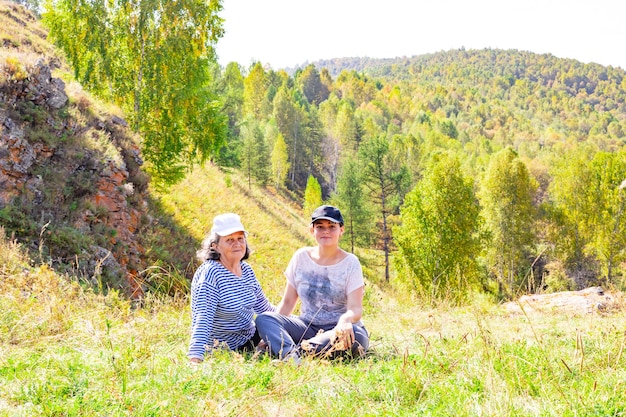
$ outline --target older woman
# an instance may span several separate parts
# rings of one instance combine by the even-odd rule
[[[216,348],[226,348],[239,351],[252,350],[261,341],[253,320],[254,315],[275,310],[264,294],[250,265],[244,261],[251,254],[246,239],[248,233],[243,226],[238,215],[231,213],[215,216],[210,234],[204,241],[197,255],[200,260],[204,261],[195,272],[191,288],[191,311],[192,317],[191,340],[187,356],[191,362],[201,362],[204,358],[205,353],[210,353]]]

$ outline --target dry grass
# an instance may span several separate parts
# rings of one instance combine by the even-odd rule
[[[372,338],[371,350],[365,358],[353,362],[306,358],[300,367],[272,364],[266,356],[253,358],[225,352],[217,354],[198,367],[188,366],[185,356],[190,318],[187,300],[149,297],[139,310],[113,292],[103,296],[81,288],[71,277],[59,276],[46,267],[30,267],[19,246],[0,235],[0,416],[60,415],[73,416],[97,415],[312,416],[374,415],[563,416],[622,415],[626,410],[623,391],[626,316],[621,309],[610,313],[573,313],[512,314],[504,308],[478,296],[470,306],[454,307],[444,305],[427,309],[407,294],[379,291],[376,307],[368,306],[364,320]]]
[[[33,62],[37,59],[43,56],[58,60],[61,54],[51,43],[47,41],[47,31],[39,22],[33,13],[13,2],[7,1],[0,1],[0,45],[3,53],[32,55],[29,57],[19,56],[26,62]]]

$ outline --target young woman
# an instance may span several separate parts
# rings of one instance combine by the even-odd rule
[[[252,350],[260,341],[253,319],[254,314],[275,310],[265,296],[250,265],[244,261],[250,253],[246,238],[248,233],[244,228],[238,215],[231,213],[215,216],[210,234],[204,241],[202,247],[197,253],[198,258],[205,262],[195,271],[191,289],[191,306],[192,322],[190,346],[187,354],[190,361],[201,362],[204,358],[205,353],[209,353],[216,348],[227,348],[233,350]]]
[[[363,355],[369,346],[369,336],[361,321],[363,306],[364,283],[361,265],[357,257],[339,248],[339,240],[344,232],[344,220],[338,208],[324,204],[313,212],[310,231],[317,242],[317,246],[301,248],[295,252],[285,272],[287,282],[282,299],[277,306],[275,312],[268,312],[258,315],[255,321],[260,335],[269,346],[272,354],[284,360],[292,360],[299,363],[302,353],[334,355],[341,352],[350,352],[354,355]],[[301,300],[300,315],[296,317],[291,315],[299,298]]]

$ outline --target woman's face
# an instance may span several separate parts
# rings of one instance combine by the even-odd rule
[[[318,244],[322,246],[329,245],[338,245],[339,238],[343,235],[344,227],[337,223],[327,220],[323,219],[315,221],[311,227],[312,233]]]
[[[236,232],[226,236],[220,237],[218,242],[216,244],[216,248],[220,255],[220,259],[226,262],[237,262],[242,260],[246,252],[246,240],[244,232]]]

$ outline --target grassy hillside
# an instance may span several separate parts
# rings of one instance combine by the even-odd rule
[[[620,309],[601,313],[513,313],[478,299],[469,307],[424,309],[418,304],[399,303],[387,298],[375,308],[366,308],[365,322],[372,335],[372,350],[361,360],[329,362],[318,358],[306,358],[300,367],[272,363],[268,357],[249,357],[227,352],[216,355],[197,367],[188,364],[185,356],[190,319],[186,298],[157,298],[149,295],[140,309],[133,308],[132,303],[114,291],[103,297],[44,266],[32,267],[17,244],[0,235],[0,416],[348,416],[423,416],[618,416],[626,413],[626,401],[622,393],[626,370],[624,355],[626,316]]]
[[[249,244],[253,252],[249,260],[269,297],[276,302],[282,294],[285,283],[283,272],[291,256],[298,247],[315,244],[308,230],[308,214],[303,213],[297,203],[282,196],[270,189],[253,185],[249,189],[246,181],[237,171],[225,172],[210,164],[194,170],[180,183],[163,192],[152,191],[165,217],[172,219],[179,231],[177,236],[167,228],[159,229],[152,235],[151,256],[157,259],[171,258],[171,251],[177,251],[188,260],[188,274],[199,264],[193,255],[203,238],[209,233],[214,215],[226,212],[234,212],[240,215],[243,223],[249,232]],[[370,292],[366,297],[366,302],[377,303],[375,295],[382,291],[378,285],[391,289],[384,285],[384,275],[382,269],[382,252],[359,250]],[[169,253],[157,257],[158,248]]]
[[[308,225],[299,209],[290,206],[288,202],[266,190],[262,190],[256,187],[249,189],[236,172],[231,174],[220,171],[217,167],[208,164],[193,171],[185,180],[169,189],[164,193],[157,194],[163,209],[193,238],[196,245],[193,250],[198,249],[201,241],[209,233],[214,215],[226,212],[234,212],[240,215],[244,225],[250,233],[249,243],[253,252],[250,261],[260,279],[269,292],[281,293],[284,282],[282,273],[291,255],[298,247],[313,243],[307,231]]]

